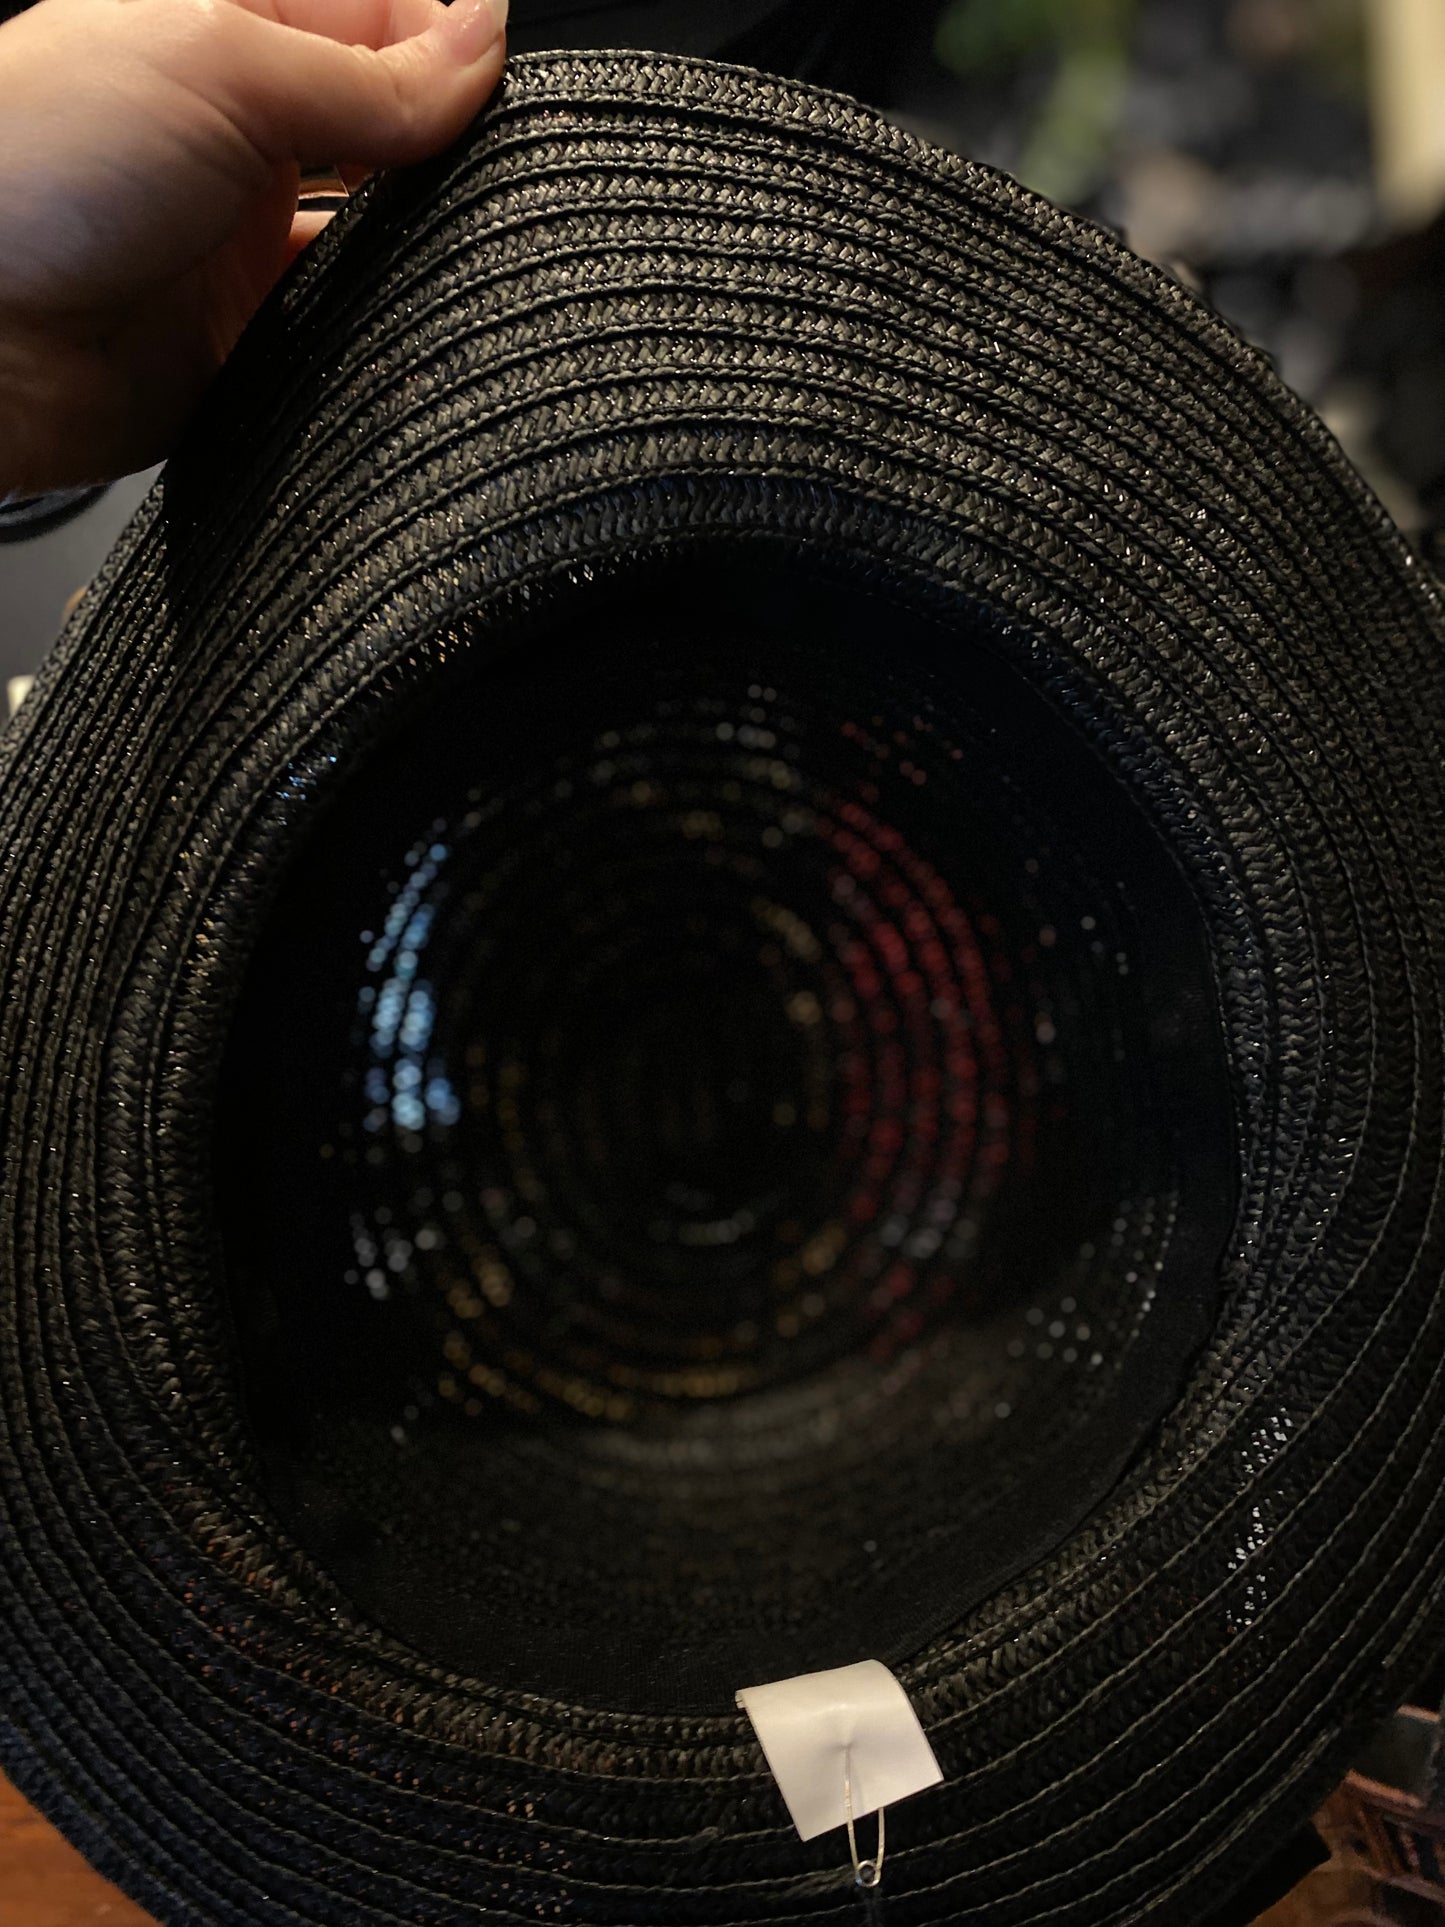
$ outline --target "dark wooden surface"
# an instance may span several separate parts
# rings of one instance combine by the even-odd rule
[[[0,1922],[12,1927],[155,1927],[152,1917],[139,1909],[99,1875],[0,1776]]]

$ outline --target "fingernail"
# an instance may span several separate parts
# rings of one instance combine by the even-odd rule
[[[509,0],[452,0],[434,29],[458,64],[470,66],[490,50],[505,29]]]

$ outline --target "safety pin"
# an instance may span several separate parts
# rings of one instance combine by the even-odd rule
[[[865,1890],[876,1889],[881,1883],[885,1849],[885,1808],[881,1806],[877,1809],[878,1835],[876,1854],[872,1860],[860,1860],[857,1847],[851,1792],[851,1747],[845,1754],[845,1779],[844,1786],[846,1825],[851,1858],[856,1885]]]

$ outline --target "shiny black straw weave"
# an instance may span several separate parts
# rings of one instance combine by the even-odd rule
[[[875,1652],[896,1666],[933,1741],[946,1781],[889,1814],[888,1923],[1193,1922],[1306,1816],[1439,1637],[1445,1478],[1441,1251],[1441,611],[1435,591],[1323,429],[1213,316],[1111,238],[836,98],[701,62],[606,55],[523,59],[458,149],[358,194],[258,317],[3,741],[4,1249],[0,1296],[0,1765],[99,1867],[170,1925],[847,1922],[860,1916],[839,1837],[799,1845],[730,1689]]]

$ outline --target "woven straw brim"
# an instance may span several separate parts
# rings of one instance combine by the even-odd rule
[[[187,442],[87,598],[3,745],[4,1245],[0,1295],[0,1764],[100,1867],[168,1924],[847,1921],[858,1914],[832,1839],[799,1846],[741,1715],[682,1720],[576,1709],[439,1672],[363,1621],[274,1525],[249,1467],[210,1211],[208,1140],[216,1067],[260,905],[334,775],[466,638],[588,567],[720,541],[886,571],[937,613],[961,598],[999,612],[1001,648],[1093,744],[1166,838],[1209,927],[1239,1111],[1241,1205],[1222,1276],[1225,1306],[1184,1395],[1112,1499],[1046,1563],[975,1609],[901,1668],[947,1779],[889,1817],[888,1921],[1095,1926],[1195,1919],[1328,1785],[1427,1649],[1445,1554],[1445,1305],[1441,1305],[1441,610],[1395,533],[1324,431],[1212,315],[1105,235],[833,98],[694,62],[600,56],[519,61],[473,136],[434,164],[371,187],[326,232],[245,337]]]

